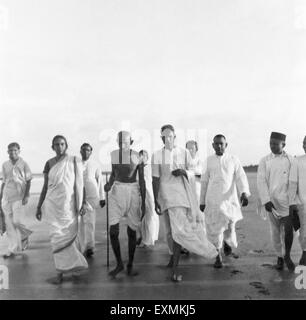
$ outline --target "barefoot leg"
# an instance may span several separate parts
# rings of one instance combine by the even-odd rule
[[[124,269],[123,263],[121,257],[121,252],[119,238],[119,222],[118,224],[110,226],[110,235],[111,243],[114,254],[116,258],[117,264],[116,268],[109,272],[110,277],[114,277],[120,272]]]
[[[136,236],[136,231],[132,230],[128,225],[127,229],[128,239],[129,259],[127,267],[127,275],[131,276],[135,276],[139,273],[133,270],[133,265],[134,257],[136,246],[137,241]]]

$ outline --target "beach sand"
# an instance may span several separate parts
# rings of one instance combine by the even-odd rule
[[[303,299],[306,295],[303,290],[297,290],[294,285],[294,281],[297,275],[286,270],[279,272],[272,267],[276,259],[271,245],[268,221],[258,216],[256,212],[256,201],[257,197],[255,173],[248,173],[248,177],[252,194],[248,208],[243,209],[244,219],[237,224],[237,231],[239,246],[236,252],[240,258],[225,258],[225,267],[219,271],[212,268],[213,261],[207,260],[192,254],[188,257],[183,256],[180,263],[184,281],[178,285],[171,283],[169,270],[164,267],[168,260],[168,253],[164,235],[163,223],[161,223],[160,236],[159,240],[153,248],[138,248],[135,257],[135,267],[141,274],[133,279],[126,277],[125,273],[120,274],[116,280],[109,279],[107,275],[108,270],[106,266],[106,211],[101,209],[97,215],[96,236],[97,246],[94,258],[89,261],[89,273],[76,282],[67,279],[61,286],[57,287],[47,283],[46,279],[54,275],[54,266],[48,234],[48,227],[43,223],[35,220],[35,210],[42,181],[33,182],[31,199],[26,211],[26,224],[34,231],[28,250],[21,255],[11,259],[0,258],[0,263],[8,266],[9,270],[10,290],[0,290],[0,299],[171,299],[284,299]],[[127,242],[126,227],[122,225],[120,234],[123,259],[127,259]],[[297,263],[301,250],[295,236],[293,250],[293,259]],[[110,266],[114,266],[114,257],[110,247]]]

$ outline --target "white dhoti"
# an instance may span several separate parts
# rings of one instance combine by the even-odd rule
[[[139,230],[141,225],[141,198],[140,193],[139,186],[138,182],[132,183],[123,183],[115,181],[109,194],[108,200],[109,202],[109,222],[110,226],[117,224],[124,218],[126,218],[127,223],[130,228],[135,231]]]
[[[23,223],[25,215],[25,206],[22,205],[22,201],[21,200],[12,202],[3,201],[3,209],[5,217],[6,233],[7,234],[8,246],[7,254],[13,253],[17,253],[23,250],[23,242],[28,239],[29,235],[33,232],[26,228],[26,227]]]
[[[232,211],[240,210],[240,208],[226,201],[224,201],[221,205],[212,207],[207,207],[204,212],[205,216],[206,228],[208,237],[212,243],[216,246],[217,249],[221,249],[223,245],[224,240],[229,246],[237,248],[238,245],[235,227],[237,221],[242,219],[234,216],[229,213]]]
[[[80,249],[83,254],[89,249],[94,250],[95,246],[95,233],[96,213],[96,209],[92,208],[87,202],[86,209],[86,213],[82,216],[79,217],[79,225],[78,240]]]

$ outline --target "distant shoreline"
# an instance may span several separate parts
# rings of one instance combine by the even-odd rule
[[[258,165],[248,165],[250,166],[245,166],[243,167],[245,171],[245,172],[250,173],[256,173],[258,168]],[[33,178],[43,178],[43,174],[41,173],[34,173],[32,174]],[[112,172],[108,171],[102,171],[103,176],[104,175],[108,174],[108,175]],[[2,173],[1,172],[0,182],[3,178],[2,177]]]

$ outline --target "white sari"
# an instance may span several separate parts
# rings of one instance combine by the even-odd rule
[[[79,250],[76,242],[78,230],[78,213],[82,204],[83,188],[82,167],[79,159],[67,155],[64,159],[57,163],[50,169],[48,177],[48,191],[42,207],[44,220],[49,224],[51,241],[56,269],[60,272],[64,272],[79,271],[88,268],[87,261]]]

